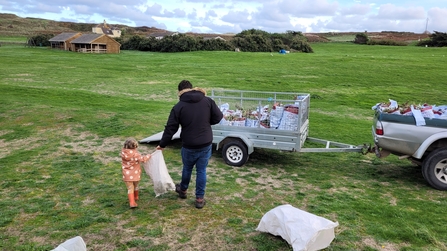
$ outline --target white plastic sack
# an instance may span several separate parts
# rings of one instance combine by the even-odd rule
[[[270,112],[270,128],[276,129],[279,127],[284,110],[284,106],[278,105],[274,105],[271,111]]]
[[[298,126],[299,114],[298,116],[299,111],[299,107],[296,105],[286,105],[281,119],[278,128],[280,130],[289,130],[296,131],[298,130]]]
[[[256,230],[263,232],[267,232],[276,236],[280,236],[288,242],[292,247],[294,251],[311,251],[320,250],[328,247],[335,237],[334,228],[338,226],[338,222],[333,222],[324,218],[304,211],[296,208],[290,205],[281,205],[267,212],[262,218]]]
[[[425,126],[426,124],[425,120],[420,110],[415,109],[412,104],[411,106],[411,111],[415,119],[416,125],[417,126]]]
[[[86,245],[83,240],[80,236],[77,236],[73,238],[68,240],[61,244],[56,248],[51,251],[87,251]]]
[[[152,155],[148,162],[142,164],[147,175],[149,175],[153,183],[154,187],[154,191],[157,197],[169,191],[175,191],[175,185],[172,179],[169,174],[163,157],[162,150],[156,150]]]

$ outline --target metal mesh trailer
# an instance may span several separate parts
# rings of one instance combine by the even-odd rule
[[[213,141],[216,145],[216,149],[222,149],[222,156],[226,163],[233,166],[241,166],[246,163],[250,154],[257,148],[275,149],[284,151],[303,152],[361,152],[363,148],[351,145],[308,137],[309,125],[310,94],[304,93],[275,92],[239,91],[237,90],[212,90],[210,96],[222,110],[224,114],[224,119],[217,125],[213,125]],[[306,140],[326,145],[324,148],[305,148],[303,147]]]
[[[299,151],[307,138],[309,121],[309,107],[310,95],[301,93],[260,92],[248,91],[213,90],[210,95],[219,107],[229,105],[228,110],[235,111],[236,115],[228,119],[228,112],[224,111],[224,120],[218,125],[213,125],[213,141],[218,149],[222,148],[224,160],[229,164],[235,166],[241,166],[248,160],[248,156],[254,151],[254,148],[264,148],[291,151]],[[280,117],[280,113],[284,114],[284,107],[287,105],[292,105],[297,108],[299,114],[296,114],[293,127],[289,124],[282,129],[278,129],[282,119],[277,119],[272,116]],[[254,122],[249,121],[248,115],[251,115],[254,110],[257,114],[254,119],[258,119]],[[240,126],[235,122],[239,120],[246,121],[245,126]]]

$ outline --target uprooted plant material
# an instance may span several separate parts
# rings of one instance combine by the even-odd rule
[[[414,116],[415,113],[421,114],[424,118],[433,119],[447,119],[447,105],[443,105],[439,106],[435,105],[430,105],[425,103],[423,104],[412,104],[408,102],[401,104],[394,100],[389,99],[389,102],[378,103],[372,107],[372,109],[385,113],[400,115],[407,116]]]

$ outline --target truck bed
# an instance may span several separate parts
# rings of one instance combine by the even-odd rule
[[[385,113],[381,112],[377,112],[376,117],[378,116],[381,121],[385,121],[395,123],[414,125],[415,125],[415,120],[413,116],[406,116],[402,115]],[[447,128],[447,120],[443,119],[439,119],[433,118],[434,119],[424,118],[426,123],[425,127],[426,126],[433,127]]]

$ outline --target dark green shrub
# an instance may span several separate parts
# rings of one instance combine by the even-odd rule
[[[233,46],[240,49],[241,51],[258,52],[267,52],[278,51],[282,49],[288,50],[293,49],[297,51],[306,52],[313,52],[313,51],[305,36],[301,32],[289,31],[283,34],[279,33],[275,33],[271,34],[264,31],[252,29],[251,30],[243,31],[235,36],[235,38],[231,41]]]
[[[184,34],[180,34],[172,36],[167,36],[160,40],[159,45],[158,51],[163,52],[178,52],[193,51],[197,51],[199,47],[199,44],[197,39],[191,36],[188,36]]]
[[[146,38],[140,41],[139,48],[140,51],[155,51],[156,47],[157,49],[157,44],[158,42],[156,38],[150,37],[151,38]]]
[[[233,50],[235,49],[233,45],[230,43],[224,40],[220,39],[213,39],[203,40],[203,38],[201,38],[201,39],[199,42],[199,48],[200,50],[209,51],[224,51]]]
[[[369,40],[369,39],[366,33],[359,33],[355,35],[354,43],[359,44],[367,44]]]
[[[404,42],[400,41],[388,40],[369,40],[367,43],[367,45],[379,45],[396,46],[407,46],[408,44]]]
[[[447,33],[439,32],[435,31],[434,33],[430,35],[428,40],[424,40],[419,42],[417,45],[420,46],[427,46],[425,45],[432,47],[446,47],[447,45]]]
[[[304,41],[295,41],[291,44],[291,48],[295,50],[307,53],[313,53],[313,49],[311,48],[310,44]]]
[[[52,34],[41,34],[34,36],[31,37],[27,40],[27,44],[30,46],[50,46],[49,38],[50,39],[52,38],[56,35]]]
[[[273,39],[272,43],[273,51],[278,51],[282,49],[289,50],[289,46],[285,45],[281,39],[277,38],[275,39]]]
[[[233,39],[229,41],[221,39],[214,39],[204,40],[203,37],[196,37],[183,34],[179,34],[171,36],[167,36],[161,39],[147,38],[136,35],[130,37],[126,39],[117,37],[116,41],[120,43],[122,50],[135,50],[161,52],[179,52],[203,50],[210,51],[226,51],[238,48],[242,51],[253,52],[269,52],[278,51],[282,49],[299,51],[304,52],[313,52],[313,51],[305,36],[301,32],[289,31],[283,34],[277,33],[271,34],[261,30],[251,29],[235,35]]]
[[[136,35],[132,36],[126,40],[122,41],[117,39],[118,42],[121,43],[121,49],[124,50],[140,50],[141,46],[145,39],[144,37]]]

